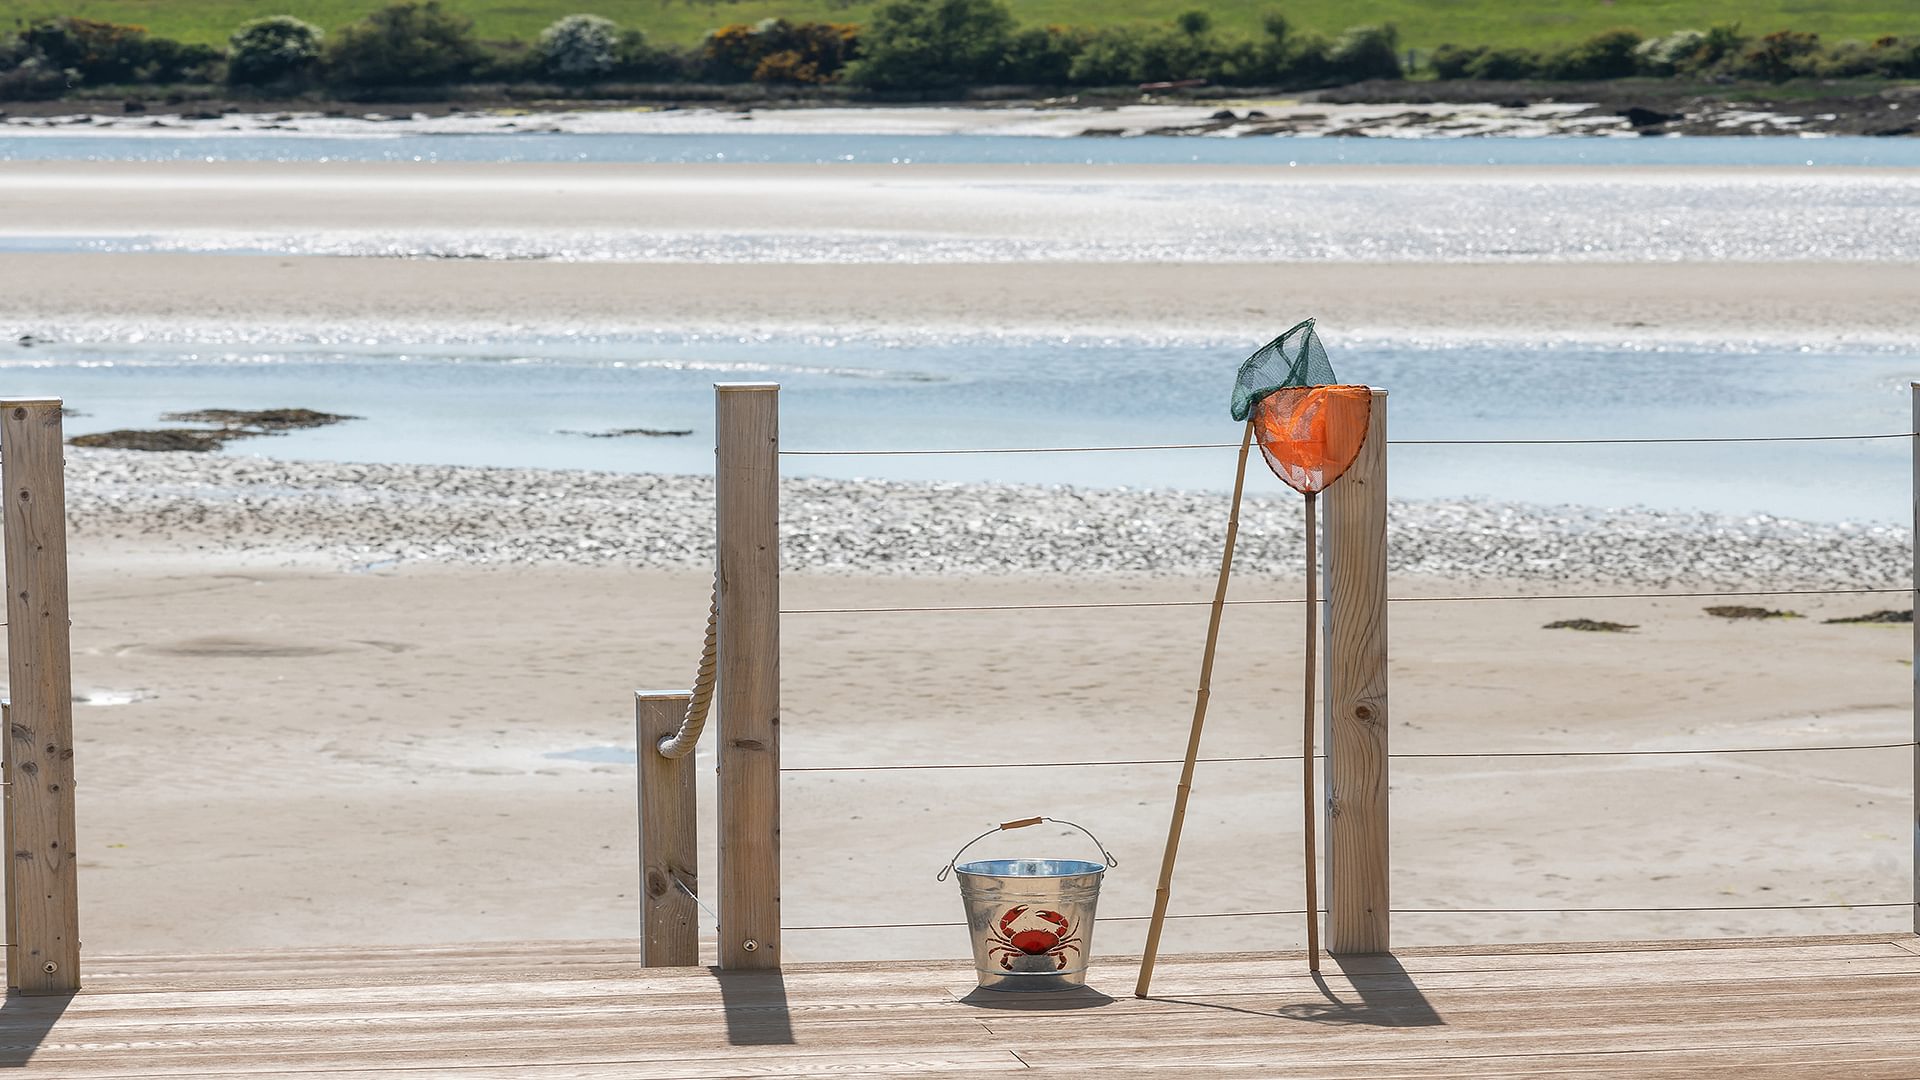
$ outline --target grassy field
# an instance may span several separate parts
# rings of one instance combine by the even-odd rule
[[[1830,40],[1869,40],[1884,34],[1920,35],[1920,4],[1907,0],[1532,0],[1336,0],[1148,0],[1010,0],[1021,22],[1091,25],[1167,21],[1181,11],[1199,9],[1213,12],[1217,27],[1229,32],[1253,32],[1263,12],[1280,9],[1295,26],[1333,33],[1358,22],[1393,21],[1400,26],[1405,46],[1425,49],[1443,43],[1544,46],[1567,43],[1614,26],[1630,26],[1649,34],[1737,21],[1751,34],[1786,28],[1815,32]],[[878,3],[823,0],[443,0],[444,5],[473,16],[480,36],[491,39],[530,38],[556,17],[586,10],[644,30],[658,42],[692,43],[714,26],[769,17],[861,22]],[[239,22],[268,14],[293,14],[330,30],[382,5],[383,0],[0,0],[0,28],[42,16],[64,14],[144,25],[156,33],[189,41],[221,43]]]

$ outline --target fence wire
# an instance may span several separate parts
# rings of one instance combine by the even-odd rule
[[[1619,600],[1626,599],[1712,599],[1784,596],[1831,596],[1909,594],[1915,590],[1911,586],[1850,589],[1719,590],[1707,591],[1599,593],[1512,594],[1423,597],[1389,597],[1386,602],[1400,604],[1478,602]],[[779,615],[893,614],[910,613],[1189,608],[1211,607],[1211,600],[1186,601],[1143,601],[1123,602],[889,606],[800,608],[779,609]],[[1225,606],[1298,606],[1306,602],[1302,597],[1225,600]]]
[[[1786,436],[1676,437],[1553,439],[1387,439],[1387,446],[1545,446],[1731,444],[1837,442],[1912,439],[1918,432],[1896,432],[1892,433]],[[1236,449],[1239,443],[1176,443],[1098,446],[881,449],[806,449],[778,451],[782,457],[945,456],[1158,451],[1198,449]]]
[[[1900,909],[1916,907],[1913,902],[1811,904],[1620,906],[1472,908],[1391,908],[1390,913],[1403,915],[1500,914],[1545,914],[1694,913]],[[964,921],[792,925],[781,927],[782,932],[873,930],[940,928],[963,928],[970,925]],[[1169,914],[1164,917],[1169,921],[1209,919],[1296,916],[1307,914],[1306,909],[1288,909],[1235,912],[1216,912]],[[1141,922],[1151,920],[1151,915],[1099,916],[1099,922]]]
[[[1723,747],[1549,751],[1544,750],[1429,752],[1388,752],[1388,760],[1506,759],[1519,758],[1670,757],[1757,754],[1839,752],[1902,749],[1913,749],[1920,744],[1912,740],[1887,743],[1752,747]],[[1051,768],[1114,767],[1171,765],[1184,764],[1184,758],[1059,761],[908,763],[781,767],[780,773],[828,773]],[[1298,762],[1300,756],[1283,754],[1198,758],[1195,764]],[[1314,760],[1325,760],[1325,754],[1315,754]]]

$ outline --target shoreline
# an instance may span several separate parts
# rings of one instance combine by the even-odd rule
[[[743,120],[783,133],[872,134],[1019,134],[1061,137],[1208,136],[1408,137],[1423,138],[1578,136],[1582,137],[1814,135],[1913,136],[1914,126],[1896,106],[1920,96],[1915,86],[1895,80],[1870,89],[1820,96],[1780,94],[1772,84],[1752,85],[1739,96],[1720,86],[1657,81],[1496,83],[1454,80],[1427,83],[1373,82],[1312,90],[1282,91],[1256,87],[1211,87],[1184,94],[1084,89],[958,100],[855,100],[844,95],[809,98],[777,93],[755,84],[651,87],[652,93],[573,98],[551,92],[532,97],[505,92],[456,94],[435,101],[241,100],[214,93],[188,100],[132,95],[110,101],[81,99],[0,102],[0,130],[18,134],[53,128],[70,135],[78,127],[200,132],[467,133],[508,130],[650,133],[735,131]]]
[[[698,570],[710,559],[713,522],[711,477],[484,467],[294,461],[226,455],[71,449],[69,453],[69,518],[75,539],[130,555],[163,556],[196,553],[262,565],[315,565],[361,571],[430,564],[517,566],[577,564],[673,571]],[[782,479],[783,555],[788,572],[877,578],[1028,577],[1074,573],[1121,583],[1205,578],[1216,571],[1228,500],[1224,493],[975,483],[841,480],[802,476]],[[1443,582],[1572,583],[1666,589],[1889,588],[1905,574],[1908,529],[1888,524],[1820,524],[1771,517],[1452,500],[1395,500],[1390,513],[1389,570],[1399,577]],[[1257,493],[1246,500],[1240,561],[1253,567],[1292,566],[1304,541],[1296,499]]]

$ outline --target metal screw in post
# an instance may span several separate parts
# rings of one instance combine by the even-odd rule
[[[53,961],[48,961],[43,966],[43,971],[48,974],[53,974],[57,972],[59,967],[58,963]]]
[[[752,952],[757,950],[759,946],[757,940],[749,938],[744,940],[742,947],[745,951]]]

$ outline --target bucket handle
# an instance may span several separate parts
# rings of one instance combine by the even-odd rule
[[[960,856],[975,844],[997,832],[1022,828],[1046,822],[1067,825],[1087,835],[1100,850],[1107,868],[1117,867],[1118,861],[1088,829],[1074,822],[1042,816],[1037,816],[1002,823],[969,841],[949,860],[936,877],[936,881],[944,881],[954,869]]]

